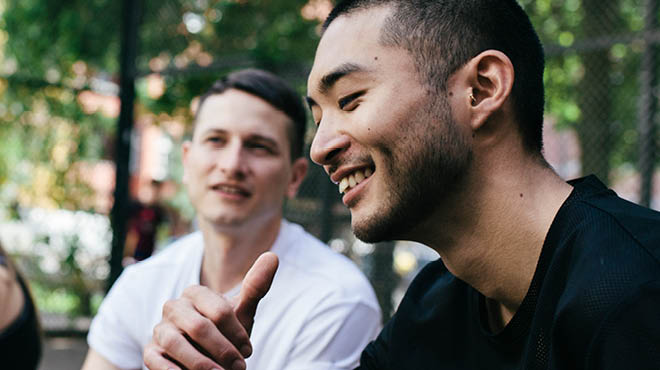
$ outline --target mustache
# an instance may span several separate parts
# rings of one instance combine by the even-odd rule
[[[339,167],[344,166],[356,166],[361,165],[367,163],[371,164],[373,161],[370,155],[358,154],[346,156],[330,164],[325,166],[328,174],[330,176],[337,171]]]

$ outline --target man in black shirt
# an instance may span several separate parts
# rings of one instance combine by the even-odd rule
[[[375,342],[371,343],[362,354],[361,369],[483,369],[660,369],[660,283],[658,226],[660,222],[659,214],[620,199],[594,176],[571,182],[574,189],[557,214],[548,232],[528,291],[512,318],[504,328],[495,331],[489,323],[488,298],[450,273],[441,261],[430,263],[415,279],[396,313]]]
[[[660,214],[623,201],[592,176],[566,184],[549,166],[542,156],[543,90],[544,51],[527,16],[515,0],[350,0],[339,3],[326,20],[308,83],[308,100],[317,128],[310,155],[338,185],[345,205],[351,210],[353,232],[365,242],[395,239],[417,240],[436,250],[442,259],[426,267],[413,282],[394,317],[363,354],[360,369],[660,369]],[[223,358],[212,359],[228,369],[244,342],[222,322],[243,312],[238,308],[212,320],[224,335]],[[188,344],[156,338],[155,352],[192,360],[204,355]],[[273,271],[272,265],[260,265],[244,284],[254,288],[256,304]],[[199,340],[196,348],[223,343],[211,334],[215,341]],[[198,298],[197,305],[211,300]]]

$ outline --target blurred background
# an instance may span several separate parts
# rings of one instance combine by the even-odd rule
[[[78,368],[85,352],[84,334],[107,289],[129,261],[136,242],[132,218],[138,206],[155,206],[158,222],[153,223],[156,251],[193,228],[194,214],[181,185],[180,145],[190,132],[193,100],[217,78],[231,70],[250,66],[268,69],[284,77],[303,94],[319,33],[319,25],[333,6],[332,0],[0,0],[0,240],[29,280],[40,312],[48,345],[41,369]],[[567,179],[594,172],[625,199],[660,209],[660,173],[658,169],[658,88],[660,29],[658,0],[522,0],[545,46],[547,57],[545,155],[559,174]],[[375,246],[356,241],[350,230],[350,216],[339,200],[339,195],[320,168],[314,165],[297,199],[286,204],[286,217],[303,225],[336,250],[351,257],[364,270],[376,288],[386,319],[392,313],[414,274],[437,255],[420,245],[398,242]],[[309,144],[315,131],[310,121],[307,139]]]

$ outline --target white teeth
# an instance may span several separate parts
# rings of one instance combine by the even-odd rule
[[[217,189],[223,192],[231,194],[241,194],[243,193],[241,190],[234,187],[222,185],[221,185],[217,187]]]
[[[363,171],[361,170],[356,171],[348,176],[343,178],[338,184],[340,193],[344,193],[346,190],[354,187],[365,179],[371,176],[373,172],[369,167]]]
[[[346,178],[344,178],[340,181],[339,186],[339,192],[342,193],[348,188],[349,184],[348,179]]]

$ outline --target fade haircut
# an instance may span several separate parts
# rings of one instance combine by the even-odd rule
[[[207,98],[211,96],[221,94],[226,91],[232,89],[243,91],[262,99],[288,116],[291,122],[287,129],[290,145],[291,161],[303,156],[304,137],[306,128],[306,109],[301,98],[284,80],[269,72],[257,69],[244,69],[227,75],[214,82],[212,86],[200,97],[195,114],[195,126],[200,111]]]
[[[324,32],[337,17],[376,7],[391,6],[393,11],[381,30],[381,43],[385,46],[393,46],[403,48],[412,56],[422,83],[428,86],[431,92],[446,94],[448,78],[475,56],[486,50],[492,49],[501,51],[509,57],[515,70],[515,78],[511,95],[516,118],[525,148],[532,153],[541,153],[544,100],[543,78],[544,64],[543,48],[528,16],[515,0],[346,0],[339,3],[329,15],[323,25]]]

